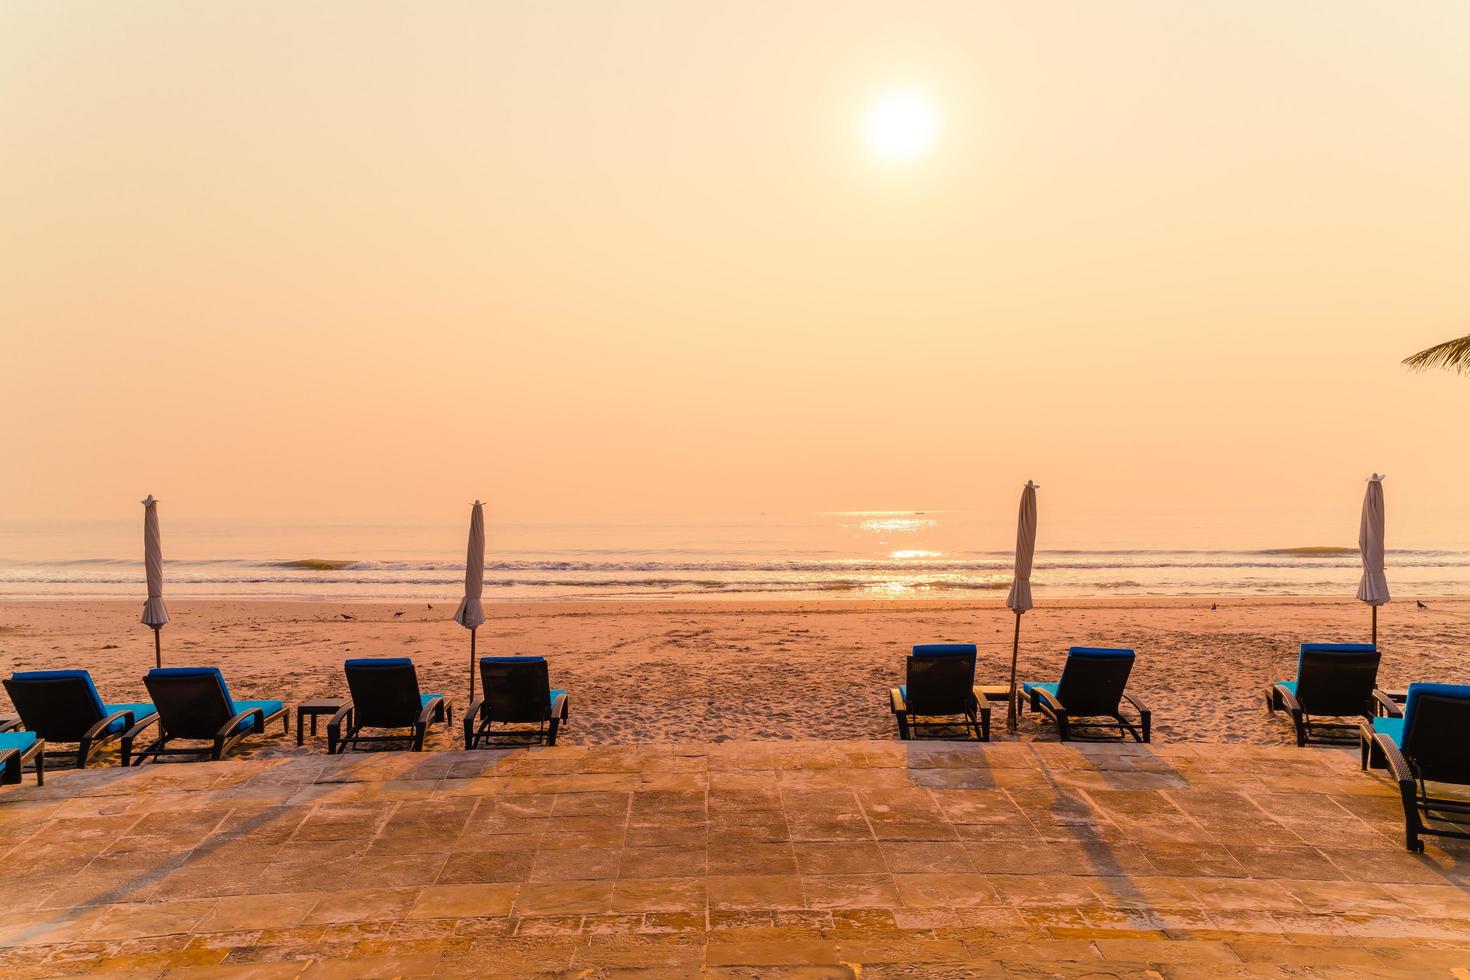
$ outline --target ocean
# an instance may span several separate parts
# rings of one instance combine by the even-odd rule
[[[1000,541],[965,547],[981,537],[975,516],[963,512],[871,511],[703,520],[598,522],[532,521],[501,524],[488,517],[486,600],[752,598],[821,600],[1002,598],[1010,583],[1012,551]],[[453,601],[462,589],[465,527],[461,524],[270,525],[229,527],[166,518],[163,522],[167,597]],[[1359,558],[1351,545],[1284,541],[1277,547],[1222,549],[1194,548],[1050,548],[1042,538],[1032,579],[1039,596],[1352,596],[1360,573]],[[141,519],[135,522],[0,522],[0,598],[135,598],[142,592]],[[1390,549],[1387,560],[1390,585],[1400,597],[1470,594],[1470,550]]]

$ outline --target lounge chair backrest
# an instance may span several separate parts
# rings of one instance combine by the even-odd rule
[[[1431,781],[1461,784],[1470,783],[1470,686],[1442,684],[1413,683],[1409,687],[1405,704],[1402,749],[1420,778]]]
[[[1306,714],[1336,716],[1370,714],[1380,659],[1379,651],[1371,644],[1308,644],[1300,646],[1296,696]]]
[[[162,728],[171,737],[186,739],[212,739],[236,712],[223,675],[217,667],[152,668],[145,676],[144,681],[152,702],[157,710]]]
[[[915,715],[952,715],[966,713],[973,697],[976,648],[974,644],[928,644],[914,646],[906,666],[906,699],[908,710]]]
[[[486,718],[498,722],[521,723],[538,723],[548,719],[550,708],[550,693],[548,665],[544,657],[485,657],[479,660],[485,701],[483,710]]]
[[[1057,688],[1057,698],[1070,715],[1077,717],[1112,715],[1117,712],[1135,660],[1135,652],[1130,649],[1071,647]]]
[[[18,671],[4,681],[5,689],[27,729],[46,741],[64,743],[79,742],[89,728],[104,717],[105,709],[87,670]]]
[[[414,726],[423,708],[414,665],[409,658],[362,658],[346,660],[344,667],[354,708],[356,725],[375,728],[400,728]]]

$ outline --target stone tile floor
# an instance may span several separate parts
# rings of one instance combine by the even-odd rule
[[[1431,846],[1424,857],[1402,850],[1400,803],[1384,777],[1359,773],[1354,754],[1339,750],[1217,745],[1089,746],[1005,743],[770,742],[320,756],[56,772],[46,784],[0,789],[0,974],[18,977],[110,974],[141,977],[516,976],[547,974],[588,977],[1470,976],[1470,848]]]

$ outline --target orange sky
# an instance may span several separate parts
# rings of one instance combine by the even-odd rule
[[[1367,472],[1387,471],[1395,526],[1420,543],[1470,543],[1470,378],[1406,373],[1402,356],[1470,328],[1470,6],[1463,3],[694,3],[65,2],[33,0],[0,7],[0,400],[7,461],[0,512],[21,517],[135,517],[136,500],[152,491],[179,517],[358,520],[458,516],[477,494],[502,515],[605,515],[905,508],[997,508],[1009,516],[1025,478],[1044,485],[1048,511],[1080,527],[1192,512],[1289,530],[1326,508],[1353,518]],[[938,121],[931,151],[904,165],[876,158],[863,140],[864,111],[895,86],[925,94]]]

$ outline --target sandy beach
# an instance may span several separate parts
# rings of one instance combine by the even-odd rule
[[[537,654],[549,657],[553,685],[571,690],[571,722],[563,736],[567,745],[694,741],[893,738],[885,690],[901,680],[904,653],[915,642],[972,641],[980,644],[978,682],[1003,683],[1010,650],[1012,614],[992,600],[982,604],[941,602],[705,603],[530,603],[490,605],[478,642],[481,654]],[[1024,616],[1020,662],[1022,679],[1055,680],[1068,644],[1132,646],[1140,654],[1131,687],[1154,708],[1156,741],[1289,743],[1290,724],[1263,711],[1260,691],[1269,680],[1292,676],[1300,642],[1367,640],[1368,609],[1350,600],[1220,600],[1197,599],[1075,600],[1043,605]],[[169,604],[173,619],[163,632],[164,661],[171,665],[218,664],[238,697],[300,699],[344,693],[341,660],[354,656],[412,656],[424,690],[448,693],[459,709],[466,704],[468,634],[450,620],[453,604],[178,600]],[[142,675],[152,663],[152,643],[134,602],[30,601],[0,605],[0,671],[87,666],[108,701],[143,700]],[[1470,600],[1434,600],[1423,610],[1408,598],[1383,608],[1380,619],[1381,687],[1400,687],[1415,679],[1470,683]],[[273,738],[257,741],[250,754],[320,752],[320,745]],[[1050,728],[1026,714],[1019,736],[1027,740],[1055,738]],[[435,748],[453,748],[459,741],[440,727],[432,739]],[[996,712],[996,737],[1004,738],[1003,713]]]

